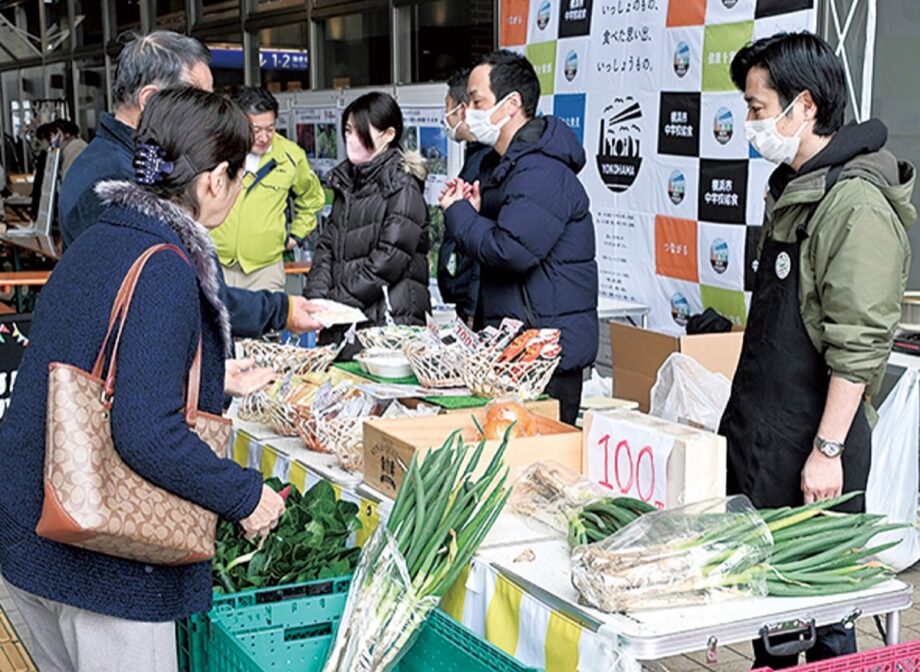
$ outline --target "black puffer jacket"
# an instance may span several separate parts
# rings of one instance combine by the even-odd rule
[[[382,287],[387,285],[394,319],[398,324],[422,325],[430,308],[428,259],[429,239],[428,211],[421,191],[427,172],[424,160],[418,153],[390,149],[368,163],[356,167],[346,160],[330,173],[328,183],[335,191],[332,217],[319,239],[304,294],[308,298],[330,299],[362,309],[370,320],[365,326],[385,324],[385,304]],[[323,331],[321,342],[338,340],[345,329],[334,329]]]

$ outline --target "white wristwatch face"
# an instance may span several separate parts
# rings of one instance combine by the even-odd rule
[[[816,441],[816,446],[821,453],[827,457],[832,458],[836,458],[842,453],[844,448],[843,444],[825,440],[818,438]]]

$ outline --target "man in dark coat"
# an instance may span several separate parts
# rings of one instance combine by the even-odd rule
[[[470,107],[466,112],[467,125],[478,140],[495,147],[497,165],[483,169],[484,181],[470,185],[461,179],[450,182],[440,200],[446,214],[446,228],[460,251],[476,260],[481,265],[481,281],[475,326],[496,325],[505,317],[517,318],[532,328],[558,328],[561,332],[562,360],[545,392],[560,401],[562,421],[574,423],[579,410],[584,367],[592,365],[598,348],[598,277],[594,229],[587,195],[576,174],[585,164],[585,152],[571,128],[553,116],[534,118],[541,90],[534,68],[524,57],[502,49],[487,57],[472,71],[469,80]]]
[[[479,290],[479,265],[471,258],[459,252],[454,238],[445,231],[438,253],[437,275],[438,285],[443,302],[455,305],[458,316],[471,324],[475,314]],[[452,141],[466,143],[464,164],[459,174],[460,178],[471,184],[480,178],[480,170],[484,157],[493,150],[490,146],[477,142],[465,123],[465,111],[469,104],[469,97],[467,89],[470,69],[464,68],[453,75],[448,81],[448,92],[445,97],[445,132]]]
[[[95,191],[96,184],[108,180],[133,180],[135,172],[132,164],[135,148],[133,134],[148,99],[160,89],[185,85],[206,90],[214,88],[207,48],[195,39],[168,31],[157,31],[135,39],[126,45],[119,56],[113,89],[116,106],[114,114],[103,113],[94,139],[74,161],[63,184],[60,197],[62,242],[65,250],[80,235],[99,221],[104,206]],[[230,312],[232,330],[235,337],[257,337],[268,331],[277,331],[287,328],[298,332],[318,330],[322,325],[309,315],[312,307],[303,297],[286,295],[282,292],[252,291],[227,287],[220,273],[221,297]]]

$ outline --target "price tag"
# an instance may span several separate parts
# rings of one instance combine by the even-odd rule
[[[586,466],[588,478],[616,496],[634,497],[661,509],[666,506],[668,490],[667,466],[675,441],[674,437],[634,423],[627,420],[598,413],[591,413],[591,423],[587,438]]]

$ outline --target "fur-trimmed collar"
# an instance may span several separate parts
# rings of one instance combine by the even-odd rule
[[[212,240],[206,229],[200,224],[185,210],[176,204],[158,197],[128,181],[103,181],[96,185],[95,191],[104,205],[116,205],[136,210],[146,216],[156,218],[169,226],[175,233],[192,258],[200,287],[208,301],[218,314],[226,354],[232,353],[232,339],[229,313],[221,299],[216,256]]]
[[[385,199],[401,190],[407,183],[406,175],[424,184],[428,172],[427,161],[419,152],[394,148],[390,148],[369,162],[356,166],[346,159],[333,169],[328,178],[330,186],[344,192],[360,191],[370,185],[374,185]]]

